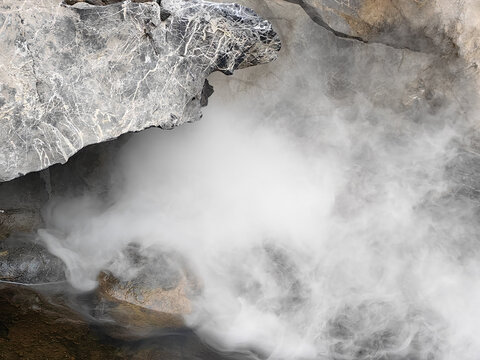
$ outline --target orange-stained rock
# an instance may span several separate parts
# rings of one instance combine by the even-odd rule
[[[161,331],[165,329],[176,329],[184,327],[183,316],[189,314],[192,310],[192,299],[199,291],[198,281],[193,278],[182,259],[177,254],[162,251],[155,248],[144,249],[135,244],[131,244],[111,262],[109,270],[102,271],[98,277],[99,285],[97,291],[100,303],[97,307],[99,318],[109,318],[114,321],[112,336],[124,338],[143,336],[149,333]]]
[[[113,301],[120,301],[158,312],[175,315],[187,314],[191,312],[191,303],[187,295],[188,281],[184,276],[176,287],[167,289],[160,287],[152,287],[136,279],[129,281],[122,281],[116,278],[110,273],[106,272],[102,272],[99,277],[99,292],[107,299]]]

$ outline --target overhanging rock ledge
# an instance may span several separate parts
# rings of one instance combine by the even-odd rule
[[[6,181],[30,172],[44,169],[55,163],[64,163],[72,155],[85,146],[115,138],[122,134],[155,126],[168,129],[201,118],[200,108],[209,92],[205,77],[216,70],[230,75],[235,69],[269,62],[275,59],[280,48],[280,40],[269,22],[261,18],[250,9],[234,4],[220,4],[197,0],[164,0],[156,2],[138,2],[127,1],[101,6],[75,1],[59,4],[57,0],[5,0],[0,3],[0,136],[0,181]]]

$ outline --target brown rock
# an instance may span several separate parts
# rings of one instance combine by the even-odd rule
[[[188,285],[187,279],[183,277],[175,288],[168,289],[151,287],[140,281],[121,281],[108,272],[102,272],[99,277],[99,292],[108,300],[124,302],[161,313],[175,315],[187,314],[191,312],[191,304],[186,294]]]
[[[113,346],[101,343],[99,338],[92,331],[87,323],[76,313],[53,299],[47,298],[29,289],[19,286],[0,284],[0,359],[120,359],[119,352]]]
[[[110,338],[104,334],[110,330],[101,323],[93,325],[83,316],[68,306],[60,294],[54,296],[40,293],[32,289],[21,286],[0,284],[0,360],[37,359],[62,360],[66,359],[87,360],[144,360],[157,359],[180,360],[194,359],[203,360],[216,360],[239,359],[228,354],[222,354],[205,345],[192,331],[172,332],[140,341],[127,341]],[[130,320],[138,317],[142,322],[154,312],[134,306],[130,307],[119,304],[118,309],[127,311],[130,315]]]
[[[198,293],[198,283],[190,274],[182,260],[175,254],[162,252],[157,249],[142,249],[137,245],[129,245],[112,263],[109,270],[102,271],[99,276],[98,296],[100,300],[97,317],[102,318],[110,318],[116,322],[110,332],[111,336],[122,338],[134,338],[167,329],[176,329],[184,327],[183,316],[190,313],[192,309],[191,299]]]

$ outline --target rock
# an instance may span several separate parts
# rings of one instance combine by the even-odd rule
[[[41,226],[42,220],[38,211],[34,209],[10,209],[6,210],[0,210],[0,240],[7,238],[12,234],[23,232],[30,232],[37,228]]]
[[[176,254],[161,251],[155,248],[142,249],[135,244],[131,244],[117,257],[113,260],[109,269],[100,273],[98,291],[100,302],[97,311],[96,318],[112,318],[117,326],[109,333],[113,336],[122,338],[141,337],[149,333],[169,328],[180,328],[184,327],[183,316],[190,313],[192,309],[191,299],[199,292],[197,281],[192,278],[182,261]]]
[[[13,237],[0,242],[0,281],[3,282],[30,285],[46,285],[65,281],[65,266],[62,260],[51,254],[40,244],[29,239],[25,239]]]
[[[183,276],[178,283],[171,287],[158,283],[158,284],[148,281],[146,275],[127,281],[120,280],[110,273],[102,272],[99,277],[100,291],[103,296],[111,300],[124,302],[162,313],[177,315],[187,314],[191,312],[191,304],[186,294],[188,285],[186,280]],[[148,276],[153,277],[158,273],[153,273]]]
[[[161,2],[136,3],[129,1],[103,6],[95,6],[83,2],[72,5],[60,4],[55,0],[21,2],[6,0],[0,4],[0,42],[2,49],[0,57],[0,181],[9,180],[32,171],[44,169],[55,163],[64,163],[76,152],[87,145],[115,138],[124,133],[155,126],[168,129],[181,124],[199,119],[201,103],[206,104],[205,96],[212,92],[205,81],[210,72],[219,71],[230,74],[236,69],[269,62],[275,59],[281,42],[270,24],[248,9],[235,4],[216,4],[203,1],[165,0]]]
[[[301,5],[314,21],[338,35],[353,38],[367,42],[378,42],[394,47],[444,55],[461,55],[470,65],[476,68],[480,55],[478,44],[480,37],[479,17],[480,13],[480,5],[474,0],[455,2],[444,0],[403,0],[399,1],[391,0],[290,0]]]
[[[110,338],[99,324],[92,323],[81,314],[71,308],[59,297],[54,297],[39,293],[23,286],[0,284],[0,359],[48,359],[52,360],[75,359],[104,360],[102,359],[131,360],[162,359],[177,360],[195,359],[202,360],[253,359],[253,357],[220,352],[204,344],[193,331],[172,332],[140,341],[126,341]]]
[[[110,344],[101,343],[99,336],[93,332],[86,321],[78,314],[53,298],[47,297],[25,287],[0,284],[0,346],[1,352],[0,359],[75,359],[118,359],[118,348]]]
[[[217,89],[216,98],[222,97],[222,102],[228,102],[234,95],[236,102],[245,102],[244,107],[252,108],[259,104],[253,113],[264,112],[277,122],[284,118],[285,126],[292,126],[293,132],[301,131],[301,127],[290,119],[300,115],[314,123],[319,114],[330,114],[360,103],[363,98],[373,105],[372,111],[363,106],[344,114],[345,118],[358,118],[358,113],[366,110],[370,118],[377,117],[380,109],[404,115],[408,118],[423,118],[451,111],[458,111],[460,102],[467,109],[477,102],[478,86],[474,69],[467,67],[463,59],[441,56],[433,51],[429,53],[398,48],[374,42],[358,41],[336,35],[330,31],[326,31],[318,24],[313,22],[306,12],[299,6],[282,0],[263,2],[252,0],[241,0],[240,3],[271,19],[282,39],[283,49],[278,60],[263,67],[251,67],[229,79],[213,74],[210,79]],[[326,94],[335,106],[327,109],[328,102],[319,101],[319,94]],[[254,98],[261,98],[265,101],[252,103]],[[452,116],[461,117],[465,116],[460,113]]]
[[[42,225],[43,223],[40,213],[40,209],[48,199],[45,181],[43,172],[29,174],[24,177],[16,179],[16,181],[0,183],[0,241],[16,233],[27,233],[33,231]]]

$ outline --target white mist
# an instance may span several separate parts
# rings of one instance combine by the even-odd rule
[[[297,25],[284,55],[276,64],[235,76],[241,80],[252,80],[251,74],[261,74],[253,85],[235,85],[235,77],[229,80],[233,90],[215,77],[216,92],[201,122],[168,131],[153,129],[135,135],[122,150],[116,165],[118,182],[107,204],[86,194],[83,198],[53,200],[45,212],[49,228],[39,233],[51,251],[67,263],[71,285],[83,290],[95,288],[97,275],[121,249],[133,241],[147,247],[153,244],[182,254],[202,284],[202,295],[195,299],[194,310],[185,320],[207,341],[224,350],[253,349],[264,359],[478,359],[480,352],[480,285],[477,238],[479,227],[475,202],[456,194],[458,186],[446,170],[457,157],[466,138],[473,129],[466,117],[459,118],[458,106],[446,103],[440,113],[432,114],[423,103],[412,113],[392,110],[387,103],[401,97],[418,65],[381,72],[389,65],[376,63],[372,71],[364,74],[361,59],[353,70],[357,81],[394,82],[393,90],[384,91],[382,107],[361,93],[347,94],[342,99],[327,97],[323,73],[342,65],[323,55],[327,50],[335,60],[370,52],[380,59],[393,55],[381,45],[362,48],[341,44],[326,35],[313,49],[299,38],[309,32]]]

